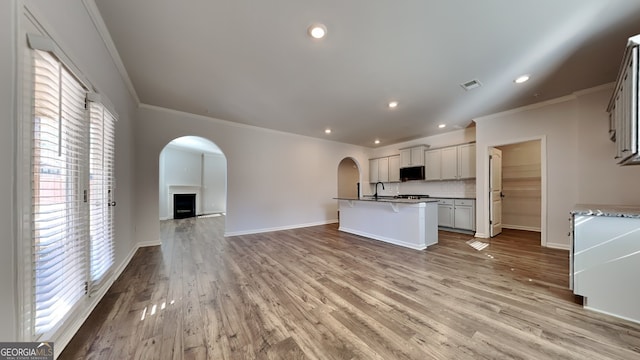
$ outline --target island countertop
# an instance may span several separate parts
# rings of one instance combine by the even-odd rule
[[[380,196],[377,198],[365,196],[365,197],[356,198],[354,197],[336,197],[332,199],[339,200],[355,201],[378,202],[384,202],[406,204],[414,204],[425,203],[438,202],[438,199],[432,198],[412,199],[400,198],[396,198],[392,196]]]
[[[571,210],[571,214],[576,215],[599,216],[615,217],[634,218],[640,218],[640,206],[618,205],[596,204],[578,204]]]
[[[418,250],[423,250],[430,246],[438,243],[438,200],[429,198],[415,199],[396,198],[392,196],[380,197],[376,198],[372,197],[339,197],[333,198],[339,202],[339,230],[350,233]]]

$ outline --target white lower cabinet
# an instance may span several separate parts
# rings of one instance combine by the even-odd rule
[[[475,200],[461,199],[455,199],[454,202],[454,227],[459,229],[466,230],[475,231]]]
[[[471,231],[475,231],[475,200],[469,199],[448,199],[438,199],[438,226],[447,230],[458,230],[466,232]]]
[[[604,212],[604,216],[573,214],[573,240],[571,256],[573,293],[584,297],[583,306],[603,313],[640,323],[640,308],[639,304],[640,292],[640,284],[637,280],[640,269],[640,218],[634,217],[624,217],[615,210],[610,212],[605,208],[599,208]]]
[[[454,227],[454,200],[450,199],[439,199],[438,206],[438,227]]]

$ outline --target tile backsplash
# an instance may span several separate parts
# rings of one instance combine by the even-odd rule
[[[400,183],[385,183],[385,190],[378,186],[378,194],[385,196],[392,196],[400,194],[426,194],[432,197],[463,197],[476,198],[476,182],[474,178],[468,180],[442,181],[432,181],[428,182],[422,181],[412,181]],[[364,191],[362,195],[370,195],[376,191],[372,183],[370,193]]]

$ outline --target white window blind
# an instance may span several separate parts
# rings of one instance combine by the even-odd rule
[[[53,56],[46,52],[34,50],[34,113],[32,151],[32,208],[33,254],[34,332],[36,337],[51,332],[68,318],[86,294],[87,266],[88,211],[85,204],[84,193],[86,178],[85,168],[88,144],[88,130],[85,106],[86,90]]]
[[[95,102],[89,102],[90,114],[90,160],[89,169],[90,191],[89,195],[90,201],[90,263],[91,293],[99,289],[101,282],[112,267],[114,260],[113,238],[114,234],[113,217],[113,204],[114,172],[115,118],[102,104]]]

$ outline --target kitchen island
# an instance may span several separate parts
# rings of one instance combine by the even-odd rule
[[[571,210],[573,230],[572,248],[570,260],[571,273],[570,283],[574,294],[583,296],[584,306],[586,308],[640,323],[640,283],[637,279],[640,269],[640,206],[633,206],[578,204]]]
[[[400,199],[389,197],[365,197],[361,198],[335,198],[339,203],[340,216],[339,221],[339,230],[350,233],[414,249],[419,250],[425,249],[430,245],[438,243],[438,201],[434,199]]]

